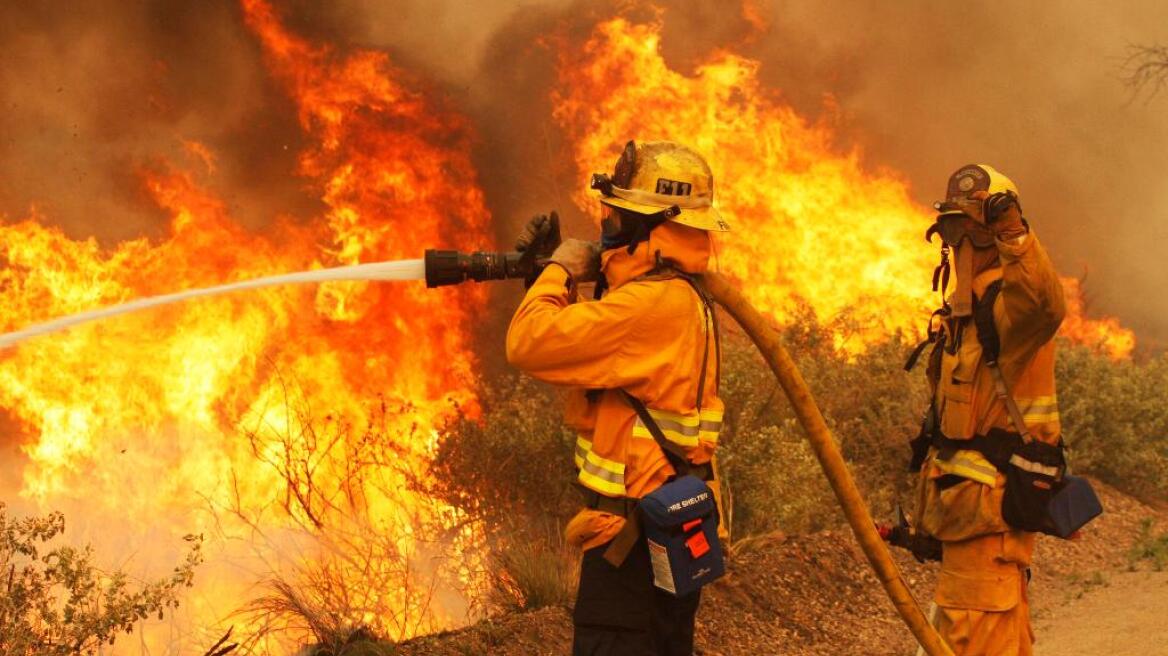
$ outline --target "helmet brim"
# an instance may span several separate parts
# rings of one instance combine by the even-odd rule
[[[680,214],[674,217],[670,221],[705,231],[714,232],[727,232],[732,229],[716,208],[710,206],[698,208],[681,209]],[[665,208],[635,202],[612,196],[604,196],[599,194],[595,194],[601,203],[609,206],[645,215],[655,214]]]

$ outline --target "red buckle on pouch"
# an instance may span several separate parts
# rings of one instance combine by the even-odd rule
[[[688,547],[692,557],[696,559],[704,555],[710,551],[710,546],[705,536],[704,532],[698,532],[686,540],[685,544]]]
[[[701,519],[695,519],[682,524],[683,532],[687,533],[691,531],[692,529],[701,525],[702,521]]]

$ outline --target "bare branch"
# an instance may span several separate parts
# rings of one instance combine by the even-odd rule
[[[1122,80],[1131,90],[1135,97],[1147,92],[1146,99],[1149,100],[1157,95],[1168,83],[1168,46],[1162,45],[1139,45],[1133,44],[1128,46],[1128,56],[1123,65],[1124,74]]]

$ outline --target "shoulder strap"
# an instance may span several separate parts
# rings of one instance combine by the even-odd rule
[[[663,260],[657,252],[657,265],[651,270],[639,276],[634,280],[680,278],[690,285],[702,304],[705,322],[706,344],[699,373],[699,385],[695,404],[699,412],[702,409],[709,353],[708,342],[712,325],[715,355],[715,393],[720,389],[721,360],[720,337],[720,330],[714,301],[693,276],[677,268],[668,260]]]
[[[982,298],[976,300],[974,319],[978,334],[978,340],[982,348],[982,357],[991,374],[995,387],[995,393],[1005,406],[1015,429],[1022,438],[1024,443],[1030,443],[1033,439],[1017,404],[1010,391],[998,362],[1001,349],[1001,341],[994,319],[993,308],[1002,286],[1002,280],[998,279],[988,286]]]
[[[929,345],[934,345],[934,352],[939,348],[944,348],[945,332],[941,329],[952,310],[946,305],[932,313],[928,322],[926,339],[919,343],[911,352],[904,366],[905,372],[911,372],[916,365],[920,357]]]
[[[678,446],[668,442],[660,428],[649,413],[647,408],[643,402],[632,395],[627,390],[621,389],[620,391],[624,396],[627,402],[633,407],[641,421],[649,431],[655,441],[662,450],[670,464],[680,477],[689,474],[691,467],[685,455]]]
[[[696,403],[699,414],[703,406],[702,402],[708,363],[709,349],[709,340],[712,326],[715,351],[715,393],[720,387],[720,373],[721,359],[719,327],[714,303],[705,291],[693,277],[683,272],[677,271],[678,276],[689,284],[702,303],[705,323],[704,330],[706,334],[706,341],[704,345],[702,362],[699,374],[699,382]]]
[[[720,387],[720,376],[721,358],[719,329],[715,310],[712,301],[693,277],[660,260],[658,253],[659,262],[657,267],[642,277],[659,274],[666,272],[687,282],[697,295],[703,307],[706,338],[699,374],[698,390],[695,404],[700,416],[703,399],[709,356],[708,342],[712,324],[715,349],[715,391]],[[667,459],[679,476],[695,473],[684,452],[681,448],[668,441],[643,402],[622,388],[621,392],[664,453]]]
[[[1000,279],[988,285],[982,297],[975,300],[975,308],[973,316],[978,333],[978,340],[982,348],[983,356],[986,360],[987,364],[991,362],[996,363],[1000,354],[1001,346],[1000,338],[994,319],[994,313],[993,309],[1002,287],[1002,280]]]

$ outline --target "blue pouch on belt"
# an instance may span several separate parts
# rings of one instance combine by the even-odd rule
[[[684,596],[724,575],[724,558],[717,535],[718,514],[714,495],[707,484],[695,476],[685,475],[672,480],[645,497],[639,502],[644,533],[647,540],[656,587],[678,596]]]

